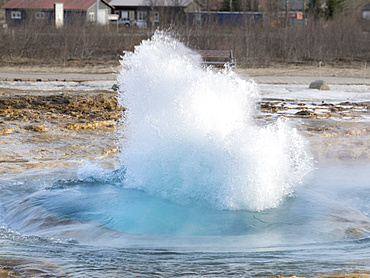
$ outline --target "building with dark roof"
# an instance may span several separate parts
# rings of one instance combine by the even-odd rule
[[[184,15],[184,12],[189,11],[200,10],[201,5],[198,0],[113,0],[109,3],[114,7],[114,13],[116,14],[121,18],[127,18],[131,20],[136,22],[137,26],[144,28],[151,26],[155,26],[159,24],[159,22],[171,22],[178,16]]]
[[[55,7],[61,7],[62,11],[61,13],[63,17],[61,20],[64,24],[71,24],[77,21],[83,24],[88,22],[104,24],[108,24],[108,14],[110,14],[113,7],[105,0],[78,0],[80,1],[72,0],[12,0],[1,7],[5,10],[6,23],[10,25],[22,24],[32,20],[49,22],[50,24],[54,23],[56,18]]]

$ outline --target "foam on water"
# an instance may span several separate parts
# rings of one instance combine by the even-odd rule
[[[252,81],[244,81],[228,69],[218,72],[202,67],[200,56],[163,32],[157,31],[151,39],[142,42],[133,53],[126,52],[121,61],[122,69],[118,77],[120,88],[118,99],[120,105],[126,109],[119,132],[120,136],[119,146],[121,151],[119,156],[121,165],[126,171],[124,185],[128,188],[144,190],[150,194],[182,204],[192,204],[220,209],[235,210],[245,209],[258,211],[276,207],[293,192],[293,188],[302,181],[303,176],[312,168],[312,159],[306,151],[305,142],[295,129],[282,120],[268,126],[259,126],[254,120],[256,102],[259,98],[258,86]]]

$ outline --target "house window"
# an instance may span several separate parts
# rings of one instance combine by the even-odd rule
[[[45,12],[36,12],[35,14],[35,18],[38,19],[43,20],[41,19],[45,19]]]
[[[370,11],[363,11],[363,18],[369,20],[370,20]]]
[[[11,19],[21,19],[21,11],[12,11],[11,14]]]
[[[89,15],[88,19],[90,23],[91,22],[94,22],[95,20],[95,13],[94,12],[90,12]]]
[[[129,16],[130,20],[135,20],[135,11],[129,11]]]
[[[128,11],[121,11],[121,18],[128,18]]]
[[[154,22],[158,23],[159,21],[159,12],[154,12]]]
[[[138,11],[138,21],[146,21],[146,11]]]

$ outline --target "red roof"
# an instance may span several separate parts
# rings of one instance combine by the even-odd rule
[[[4,9],[54,9],[54,3],[64,3],[64,9],[69,10],[86,10],[96,3],[96,0],[11,0],[1,8]]]

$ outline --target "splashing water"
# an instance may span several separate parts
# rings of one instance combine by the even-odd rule
[[[244,209],[258,211],[276,207],[288,196],[292,193],[295,185],[299,184],[304,176],[312,168],[312,158],[307,154],[304,139],[283,120],[264,127],[257,125],[254,120],[256,102],[259,98],[258,88],[253,81],[244,81],[228,69],[218,72],[202,67],[200,56],[163,32],[157,31],[151,39],[143,42],[131,53],[126,53],[121,61],[122,69],[119,75],[120,92],[118,98],[119,104],[126,109],[120,131],[120,163],[126,169],[125,187],[143,190],[150,194],[182,204],[192,204],[226,210],[237,210]]]
[[[76,180],[76,168],[64,167],[27,169],[32,163],[23,163],[9,173],[2,172],[0,187],[0,263],[6,271],[34,277],[55,276],[117,277],[158,276],[234,276],[261,277],[282,275],[289,273],[310,277],[327,275],[331,273],[368,273],[370,269],[370,210],[369,159],[328,161],[320,160],[316,170],[304,177],[311,168],[312,160],[306,152],[304,139],[283,120],[264,126],[254,119],[259,98],[258,88],[253,81],[245,82],[229,70],[218,72],[202,68],[199,56],[162,32],[157,32],[153,38],[144,42],[132,53],[127,53],[122,60],[123,68],[119,76],[121,91],[118,97],[120,104],[127,109],[119,129],[120,164],[112,173],[111,160],[104,161],[104,167],[89,160],[79,167]],[[355,152],[369,134],[356,135],[356,141],[349,140],[341,150]],[[24,148],[54,148],[60,145],[44,141],[26,140]],[[62,145],[86,142],[72,137],[63,137]],[[336,120],[328,124],[353,127],[353,121]],[[94,142],[102,137],[100,133],[91,135]],[[75,164],[75,158],[70,156],[66,161]],[[310,141],[317,148],[317,137]],[[286,198],[295,190],[295,198]],[[337,139],[348,140],[347,134]],[[106,147],[106,140],[97,146]]]

